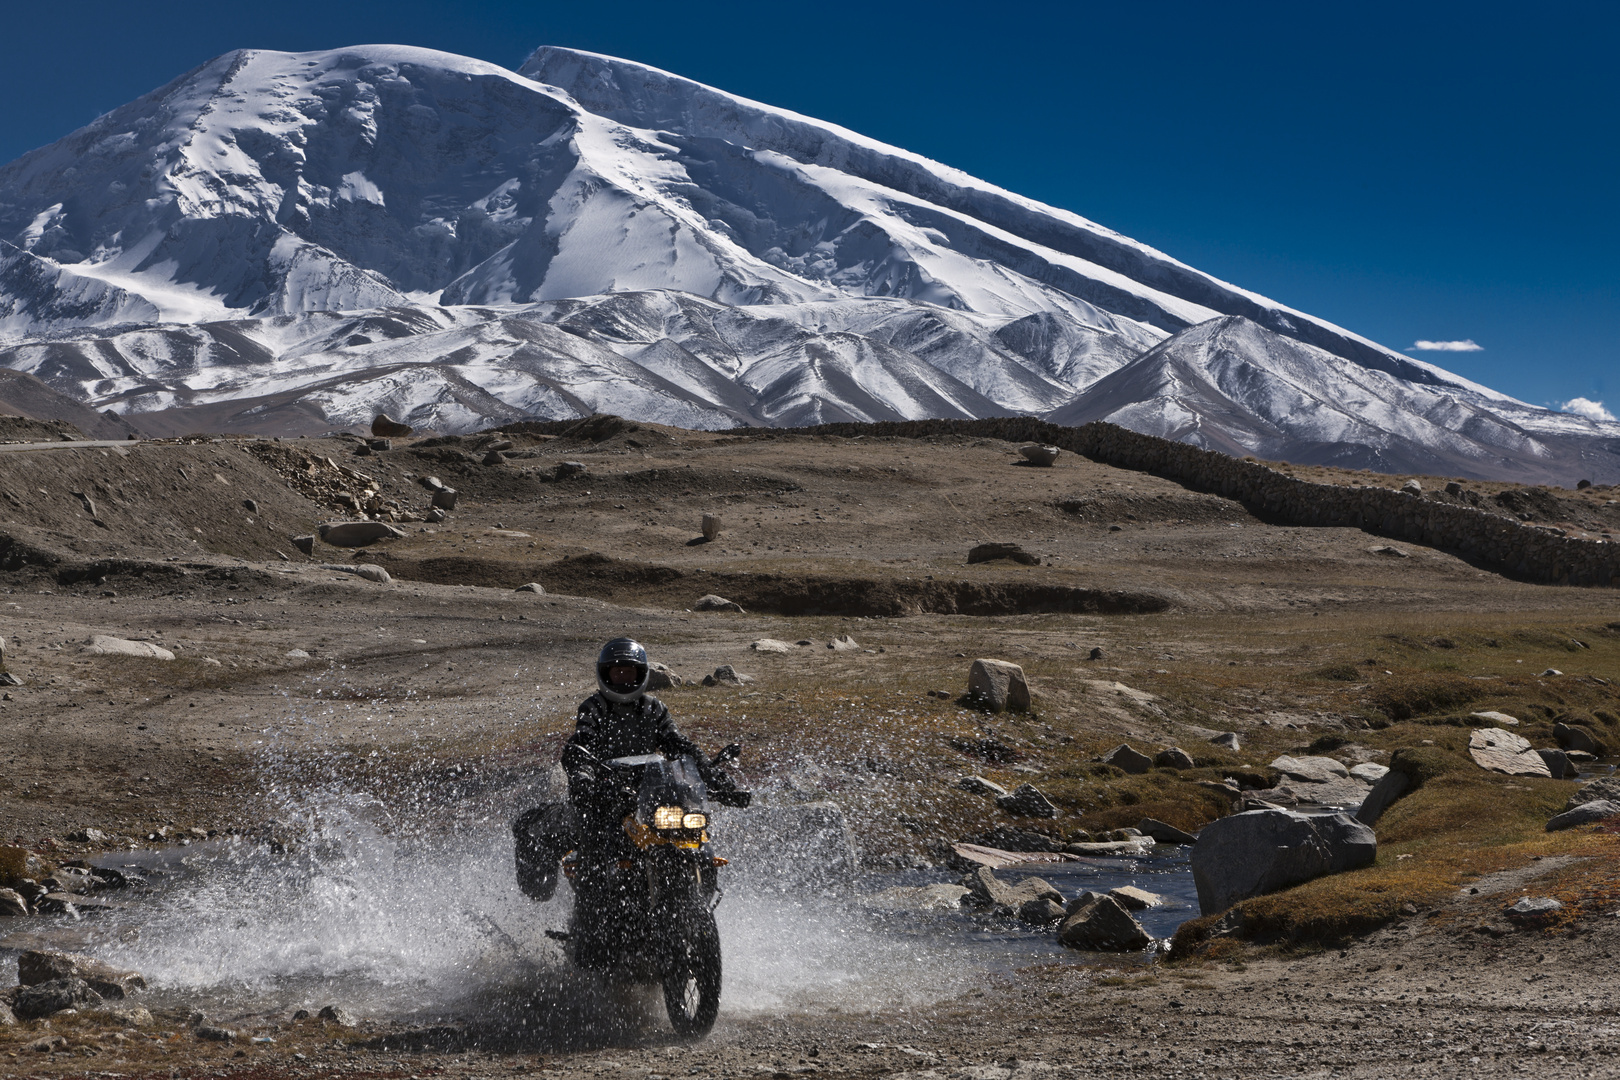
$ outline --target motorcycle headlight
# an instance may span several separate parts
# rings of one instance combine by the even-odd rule
[[[688,813],[684,815],[681,826],[688,830],[701,830],[705,828],[707,824],[707,818],[706,814],[700,813]]]
[[[653,817],[653,828],[660,830],[674,830],[682,828],[685,815],[683,808],[676,806],[665,806],[656,808]]]

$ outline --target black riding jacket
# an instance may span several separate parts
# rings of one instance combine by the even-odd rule
[[[588,825],[604,825],[623,796],[617,781],[598,769],[590,759],[603,762],[619,757],[660,752],[671,758],[688,755],[694,758],[705,783],[712,787],[729,786],[730,779],[712,767],[697,745],[676,730],[667,706],[647,694],[630,703],[614,703],[598,691],[579,705],[575,732],[565,745],[560,759],[568,780],[571,801]]]

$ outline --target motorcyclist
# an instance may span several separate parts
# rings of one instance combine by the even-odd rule
[[[515,822],[519,884],[529,897],[548,900],[557,885],[557,863],[566,852],[577,847],[586,860],[607,856],[622,836],[621,815],[626,796],[622,778],[606,766],[614,758],[659,752],[670,758],[691,756],[710,791],[725,792],[736,790],[731,778],[711,763],[698,747],[676,729],[667,706],[646,692],[652,672],[645,648],[631,638],[617,638],[603,645],[596,662],[598,690],[578,706],[575,732],[565,745],[561,761],[569,785],[569,804],[545,804],[526,813]]]

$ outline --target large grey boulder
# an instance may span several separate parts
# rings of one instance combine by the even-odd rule
[[[1154,763],[1156,767],[1180,770],[1190,769],[1196,767],[1194,761],[1190,754],[1178,747],[1171,746],[1162,750],[1154,756]]]
[[[1136,774],[1147,773],[1153,766],[1153,760],[1146,755],[1137,751],[1127,743],[1122,743],[1105,753],[1101,759],[1104,763],[1120,768],[1127,773]]]
[[[103,999],[85,980],[78,978],[63,978],[25,987],[16,993],[12,1007],[18,1018],[28,1020],[44,1018],[70,1008],[81,1008],[102,1003]]]
[[[969,892],[964,902],[976,907],[1013,915],[1018,915],[1027,903],[1045,900],[1060,904],[1064,901],[1062,894],[1039,877],[1029,877],[1015,883],[1002,882],[989,866],[980,866],[963,878],[961,883]]]
[[[1244,899],[1276,891],[1315,878],[1368,865],[1376,856],[1376,838],[1369,827],[1344,814],[1308,815],[1282,809],[1253,810],[1220,819],[1205,826],[1189,857],[1202,913],[1215,914]]]
[[[1043,467],[1052,467],[1062,451],[1059,447],[1034,443],[1020,446],[1019,451],[1022,456],[1034,466]]]
[[[722,611],[733,612],[741,614],[745,613],[741,605],[716,594],[706,594],[698,599],[693,606],[693,611]]]
[[[1471,733],[1469,746],[1471,758],[1483,768],[1509,775],[1542,776],[1551,777],[1551,772],[1547,764],[1525,739],[1499,728],[1478,729]]]
[[[1610,819],[1620,814],[1620,803],[1607,800],[1598,800],[1584,803],[1551,818],[1546,825],[1546,831],[1556,831]]]
[[[1560,722],[1554,725],[1553,736],[1559,747],[1565,750],[1574,750],[1601,756],[1604,750],[1603,744],[1594,737],[1584,728]]]
[[[998,808],[1010,814],[1027,817],[1054,818],[1058,816],[1058,808],[1038,789],[1031,784],[1023,783],[1011,793],[997,797],[995,801]]]
[[[1343,763],[1331,758],[1320,756],[1293,757],[1284,755],[1271,762],[1271,767],[1292,779],[1309,783],[1330,783],[1347,778],[1350,774],[1348,769]]]
[[[1018,664],[993,659],[981,658],[975,660],[970,668],[967,695],[971,700],[993,712],[1014,711],[1028,711],[1031,705],[1031,696],[1023,670]]]
[[[1059,942],[1070,948],[1109,951],[1137,951],[1151,944],[1152,938],[1116,897],[1087,892],[1069,904],[1067,916],[1059,930]]]
[[[318,530],[322,541],[332,546],[345,547],[361,547],[385,538],[403,538],[406,534],[401,530],[384,522],[372,521],[348,521],[344,522],[327,522],[320,525]]]
[[[1581,804],[1602,800],[1620,803],[1620,774],[1614,774],[1589,781],[1581,786],[1570,798],[1566,804],[1566,810],[1573,809]]]
[[[1411,781],[1407,774],[1389,769],[1377,782],[1366,796],[1355,816],[1358,821],[1370,827],[1376,823],[1389,806],[1409,789]]]
[[[104,998],[123,998],[129,993],[147,987],[145,979],[136,971],[117,968],[88,955],[47,950],[27,950],[20,955],[17,962],[18,982],[25,986],[39,985],[54,980],[74,978],[81,979]]]
[[[107,635],[98,635],[90,637],[81,651],[93,655],[120,655],[171,661],[175,659],[175,653],[148,642],[123,639]]]

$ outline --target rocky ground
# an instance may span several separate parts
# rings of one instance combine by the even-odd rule
[[[745,686],[677,686],[663,696],[702,743],[745,742],[744,770],[762,791],[840,800],[871,866],[917,865],[938,857],[939,843],[1007,826],[1046,832],[1055,843],[1155,816],[1192,829],[1233,807],[1223,779],[1274,793],[1292,782],[1268,766],[1281,753],[1385,764],[1404,746],[1466,744],[1468,709],[1513,710],[1540,746],[1561,716],[1605,733],[1620,665],[1615,593],[1514,583],[1447,554],[1348,530],[1272,527],[1231,502],[1065,455],[1049,470],[1021,464],[1015,447],[987,440],[739,439],[609,423],[588,431],[409,441],[357,456],[358,439],[173,443],[0,454],[0,622],[11,685],[0,696],[0,837],[59,864],[135,840],[266,835],[288,788],[331,782],[389,800],[507,813],[555,756],[602,639],[630,632],[690,682],[726,663],[752,678]],[[150,1027],[58,1018],[0,1030],[0,1074],[281,1072],[750,1074],[1121,1075],[1601,1075],[1614,1042],[1612,899],[1587,871],[1603,837],[1476,836],[1467,820],[1443,857],[1402,818],[1382,841],[1367,887],[1412,906],[1341,938],[1260,944],[1166,966],[1093,958],[989,979],[965,995],[906,1010],[815,1009],[727,1021],[697,1048],[642,1033],[598,1046],[560,1039],[395,1051],[372,1040],[399,1026],[373,1016],[356,1028],[260,1017],[233,1043],[207,1043],[161,1008]],[[1033,712],[989,717],[960,701],[974,657],[1020,663],[1033,691]],[[1518,930],[1500,921],[1502,873],[1555,875],[1511,886],[1582,898],[1554,929]],[[1056,820],[1009,815],[956,785],[965,774],[1039,786],[1060,810]],[[292,542],[358,505],[404,533],[358,550]],[[1573,781],[1500,782],[1468,792],[1527,815],[1561,807]],[[1193,767],[1131,776],[1093,760],[1123,740],[1149,752],[1186,747]],[[175,659],[83,652],[95,634],[149,643]],[[966,562],[975,545],[1018,543],[1039,562]],[[435,522],[429,476],[456,492],[454,509]],[[734,601],[743,611],[694,611],[709,593]],[[329,566],[384,566],[387,585]],[[750,647],[764,638],[811,643],[772,653]],[[714,540],[701,539],[702,514],[722,519]],[[1222,731],[1238,735],[1238,751],[1208,742]],[[28,1049],[60,1034],[67,1049]]]

